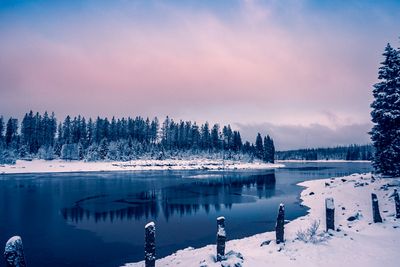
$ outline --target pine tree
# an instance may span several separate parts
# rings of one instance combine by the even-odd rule
[[[263,160],[270,163],[274,163],[275,153],[275,149],[274,144],[272,139],[268,134],[265,138],[264,136],[264,155]]]
[[[260,159],[263,159],[264,155],[264,152],[263,141],[260,133],[258,133],[256,138],[255,147],[255,156]]]
[[[378,78],[381,82],[375,83],[373,91],[374,100],[371,106],[372,110],[371,114],[374,125],[370,133],[373,144],[375,148],[375,153],[373,161],[373,165],[377,172],[386,175],[400,175],[400,58],[399,51],[394,50],[388,43],[383,54],[384,58],[378,73]]]
[[[215,123],[211,131],[211,143],[213,148],[215,149],[219,149],[220,148],[220,144],[219,135],[220,137],[219,129],[219,125]]]
[[[108,142],[106,138],[105,138],[101,140],[98,150],[98,152],[100,159],[104,160],[105,159],[106,159],[108,152]]]
[[[34,139],[34,119],[33,112],[32,110],[28,113],[26,113],[22,121],[21,126],[21,135],[22,143],[28,147],[29,153],[32,153],[34,150],[34,143],[33,145]]]
[[[3,136],[4,129],[4,120],[2,116],[0,116],[0,148],[4,138],[4,134]]]
[[[156,117],[152,120],[151,125],[151,141],[154,145],[156,143],[158,139],[159,123],[158,118]]]
[[[207,121],[206,123],[202,125],[201,130],[201,146],[203,150],[206,150],[210,148],[211,141],[210,138],[210,134],[209,125]]]
[[[18,120],[11,117],[8,121],[7,124],[6,128],[5,141],[7,146],[12,146],[17,140],[18,134],[17,136],[18,126]]]
[[[72,141],[71,124],[71,120],[70,116],[67,116],[64,121],[62,129],[62,137],[64,144],[70,144]]]
[[[117,135],[117,122],[114,116],[113,116],[111,121],[110,128],[110,139],[108,140],[112,141],[116,141],[118,136]]]
[[[43,142],[42,121],[41,115],[37,112],[34,118],[33,125],[34,125],[33,130],[33,141],[31,151],[32,153],[36,154],[38,151]]]

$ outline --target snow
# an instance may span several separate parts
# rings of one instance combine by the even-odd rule
[[[155,223],[154,222],[150,222],[144,226],[146,227],[144,228],[149,228],[150,227],[154,228],[155,227]]]
[[[251,267],[272,266],[288,267],[293,266],[322,266],[326,267],[349,266],[375,267],[380,266],[390,267],[398,266],[398,249],[400,245],[400,220],[396,220],[394,200],[390,196],[395,188],[399,185],[400,178],[378,178],[371,181],[371,174],[357,174],[342,178],[307,181],[300,184],[305,187],[301,194],[302,204],[310,208],[307,215],[292,221],[285,225],[285,236],[286,242],[282,244],[275,244],[275,232],[268,232],[237,240],[231,240],[226,243],[227,260],[220,263],[215,263],[215,244],[196,249],[190,248],[181,250],[156,262],[156,266],[178,266],[193,267],[205,266],[209,267],[232,266],[247,266]],[[336,204],[335,219],[337,231],[325,232],[325,198],[333,198]],[[318,220],[320,224],[317,235],[313,242],[304,242],[297,238],[299,231],[317,225]],[[384,219],[383,223],[373,223],[371,199],[371,193],[377,193],[381,214]],[[135,267],[144,266],[144,262],[125,264],[125,267]],[[356,213],[357,217],[351,221],[347,219]]]
[[[313,163],[325,163],[323,162],[336,163],[353,162],[358,162],[362,163],[367,162],[371,162],[368,160],[346,160],[336,159],[332,159],[324,160],[326,159],[316,160],[308,160],[298,159],[300,160],[295,159],[293,160],[278,160],[275,162],[280,163],[306,163],[304,162]]]
[[[334,204],[334,199],[332,198],[327,198],[326,201],[326,208],[330,210],[331,210],[335,209]]]
[[[220,226],[218,226],[217,235],[217,236],[222,237],[226,237],[226,232],[224,227]]]
[[[282,164],[275,164],[260,162],[255,162],[251,163],[247,162],[231,160],[225,160],[225,161],[209,159],[203,159],[202,158],[185,160],[179,159],[155,160],[134,160],[126,162],[108,161],[96,162],[74,161],[54,160],[50,161],[42,160],[34,160],[30,161],[18,160],[15,165],[0,165],[0,174],[44,173],[63,172],[87,172],[110,171],[135,171],[158,170],[234,170],[257,169],[267,169],[283,167],[285,166]]]
[[[7,242],[5,247],[5,251],[11,251],[16,250],[14,249],[18,246],[20,246],[22,245],[22,241],[20,236],[14,236],[10,238]]]

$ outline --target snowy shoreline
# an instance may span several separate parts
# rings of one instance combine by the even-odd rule
[[[42,160],[34,160],[30,161],[18,160],[15,165],[0,165],[0,174],[18,174],[41,173],[53,173],[76,172],[94,172],[117,171],[151,171],[174,170],[246,170],[267,169],[280,168],[285,166],[282,164],[275,164],[259,162],[250,163],[246,162],[231,160],[226,160],[223,162],[222,160],[202,159],[190,159],[186,160],[176,159],[168,159],[166,160],[135,160],[124,162],[95,162],[73,161],[54,160],[50,161]]]
[[[353,174],[351,176],[302,182],[298,185],[305,187],[301,194],[302,205],[309,207],[308,214],[290,222],[285,225],[285,244],[275,244],[275,232],[268,232],[237,240],[228,241],[226,245],[226,252],[233,251],[225,262],[214,262],[216,245],[209,245],[198,249],[188,248],[156,261],[157,266],[213,267],[228,266],[247,266],[251,267],[266,266],[322,266],[326,267],[347,266],[361,266],[365,267],[386,266],[398,266],[398,248],[400,244],[400,220],[395,218],[395,206],[394,201],[390,196],[395,188],[400,188],[400,178],[371,179],[371,174]],[[325,233],[325,200],[328,196],[334,198],[335,210],[335,224],[337,231]],[[298,230],[307,230],[314,221],[320,221],[320,226],[318,230],[315,242],[304,242],[298,239]],[[378,197],[381,215],[384,221],[376,224],[372,223],[371,193],[376,193]],[[124,267],[135,267],[144,266],[143,262],[125,264]],[[353,216],[353,220],[347,220]],[[226,233],[229,240],[229,232]],[[225,223],[229,225],[229,220]]]
[[[345,162],[352,163],[358,163],[356,162],[363,163],[368,163],[372,161],[366,160],[342,160],[336,159],[338,160],[333,159],[329,159],[327,160],[276,160],[277,163],[347,163]]]

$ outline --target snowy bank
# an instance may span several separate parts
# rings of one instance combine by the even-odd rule
[[[373,181],[370,174],[364,174],[332,179],[308,181],[299,185],[306,187],[300,195],[304,205],[310,208],[308,215],[297,219],[285,225],[285,244],[275,244],[275,232],[269,232],[238,240],[232,240],[227,242],[226,247],[228,254],[228,261],[214,262],[216,246],[212,245],[197,249],[189,248],[179,251],[156,262],[156,266],[214,267],[227,266],[247,266],[251,267],[264,266],[322,266],[326,267],[349,266],[360,266],[365,267],[374,266],[398,266],[398,259],[400,243],[400,220],[395,220],[395,209],[394,200],[390,197],[394,188],[398,188],[400,184],[400,179],[380,179]],[[328,197],[334,199],[335,209],[335,226],[338,231],[325,233],[325,201]],[[380,210],[384,223],[372,224],[371,198],[371,193],[378,194]],[[299,230],[305,230],[319,220],[320,226],[316,235],[311,238],[303,238],[307,243],[299,239]],[[144,266],[144,262],[125,264],[126,267],[135,267]],[[229,231],[226,236],[229,240]],[[225,224],[229,224],[228,218]]]
[[[333,159],[329,159],[325,160],[321,159],[322,160],[278,160],[275,162],[282,163],[337,163],[354,162],[361,162],[359,163],[368,162],[372,162],[368,160],[349,160]]]
[[[257,169],[267,169],[283,167],[285,166],[282,164],[274,164],[259,162],[255,162],[251,163],[239,161],[229,160],[195,159],[182,160],[180,159],[171,159],[167,160],[134,160],[126,162],[95,162],[73,161],[54,160],[50,161],[40,160],[36,160],[28,161],[18,160],[15,165],[0,165],[0,174],[35,173],[71,172],[121,171],[135,171],[158,170],[234,170]]]

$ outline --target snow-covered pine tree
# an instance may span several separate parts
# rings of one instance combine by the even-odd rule
[[[372,110],[371,114],[374,125],[370,133],[373,144],[375,148],[375,153],[373,161],[373,165],[377,172],[385,175],[400,176],[400,52],[392,48],[388,43],[383,54],[385,58],[379,69],[378,76],[379,82],[374,85],[373,94],[374,100],[371,106]]]
[[[255,156],[260,159],[263,159],[264,157],[264,152],[263,141],[260,133],[258,133],[256,138],[255,147]]]
[[[270,163],[274,163],[275,153],[275,149],[274,144],[272,139],[268,134],[265,138],[264,136],[264,151],[263,160]]]
[[[2,143],[4,138],[3,134],[4,130],[4,120],[2,116],[0,116],[0,143]]]
[[[10,117],[8,121],[6,126],[5,141],[7,146],[10,146],[15,145],[17,144],[13,144],[17,141],[18,137],[18,120],[14,118]]]

